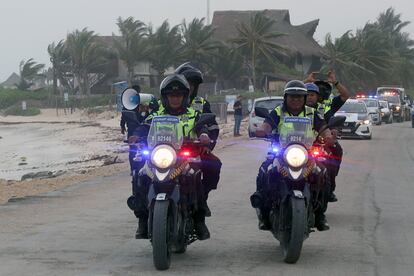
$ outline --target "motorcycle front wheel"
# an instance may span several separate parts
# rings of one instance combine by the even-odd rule
[[[169,210],[170,205],[169,201],[156,201],[154,205],[152,235],[153,259],[154,265],[157,270],[165,270],[169,268],[171,260],[170,243],[170,238],[172,227],[173,218],[171,213]]]
[[[286,263],[296,263],[300,256],[305,234],[306,224],[307,223],[306,216],[306,210],[305,199],[290,197],[287,205],[285,210],[286,222],[285,232],[281,240],[281,245],[283,252],[283,258]]]

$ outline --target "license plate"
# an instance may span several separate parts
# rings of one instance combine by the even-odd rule
[[[351,129],[343,129],[340,131],[347,133],[351,133]]]

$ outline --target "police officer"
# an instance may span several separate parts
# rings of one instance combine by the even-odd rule
[[[145,120],[144,124],[135,131],[133,136],[135,140],[139,137],[143,137],[148,135],[150,125],[153,117],[161,115],[169,115],[176,116],[187,123],[184,131],[192,131],[183,135],[189,136],[198,137],[202,144],[209,145],[211,141],[209,131],[206,125],[201,129],[193,129],[201,113],[190,107],[190,86],[183,75],[174,74],[165,78],[162,82],[160,87],[161,91],[161,100],[163,108],[152,114]],[[147,201],[146,197],[148,192],[148,178],[145,176],[139,176],[138,186],[135,192],[136,202],[134,209],[135,214],[139,220],[136,235],[136,239],[148,238],[147,225],[148,218]],[[210,238],[210,233],[205,223],[206,210],[201,205],[194,217],[196,234],[199,240],[204,240]]]
[[[333,71],[329,71],[327,75],[327,80],[316,80],[316,72],[310,74],[305,81],[307,86],[308,94],[307,101],[307,105],[316,109],[323,115],[326,122],[329,122],[330,118],[339,110],[350,97],[350,93],[347,88],[338,81],[337,81],[335,73]],[[333,158],[330,160],[331,168],[329,168],[331,172],[331,193],[329,198],[329,202],[335,202],[338,200],[334,192],[336,187],[336,176],[338,175],[343,154],[343,149],[337,140],[334,145],[327,149],[331,152]],[[339,95],[331,98],[332,88],[333,86],[338,89]],[[334,129],[333,134],[336,139],[337,133]]]
[[[258,137],[264,137],[270,134],[274,131],[279,135],[284,123],[280,116],[311,117],[313,122],[312,127],[314,131],[318,132],[323,129],[326,125],[324,118],[312,108],[305,106],[307,94],[307,90],[304,83],[298,80],[292,80],[286,84],[284,91],[284,100],[283,104],[275,108],[270,114],[270,119],[266,119],[262,126],[255,132]],[[271,161],[266,160],[260,167],[256,182],[256,192],[251,196],[252,205],[257,205],[252,202],[256,199],[262,199],[261,207],[258,211],[259,225],[259,229],[264,230],[269,230],[271,227],[268,218],[271,207],[266,199],[266,185],[267,169]],[[315,225],[319,231],[323,231],[329,229],[324,214],[316,214]],[[325,129],[321,134],[327,143],[332,143],[332,137],[329,129]]]
[[[212,153],[211,152],[214,148],[219,135],[219,127],[216,121],[208,126],[210,136],[213,141],[208,151],[208,154],[201,155],[203,162],[202,166],[203,176],[203,184],[205,191],[205,198],[204,203],[207,203],[209,192],[216,189],[220,178],[220,173],[222,164],[219,158]],[[212,113],[210,103],[202,97],[198,95],[199,85],[204,82],[203,75],[200,70],[189,62],[186,62],[179,66],[175,71],[175,73],[184,75],[190,86],[190,104],[193,109],[201,113]],[[206,214],[207,216],[211,216],[211,212],[208,206],[205,204]]]
[[[120,121],[121,133],[124,134],[127,132],[127,138],[131,137],[136,129],[145,119],[149,115],[150,109],[148,106],[138,105],[134,110],[130,111],[125,108],[123,108]],[[129,159],[131,174],[132,175],[134,170],[138,169],[139,164],[133,160],[135,156],[136,152],[136,147],[133,145],[129,145]],[[140,93],[141,89],[139,85],[135,84],[131,88],[135,90],[136,92]]]

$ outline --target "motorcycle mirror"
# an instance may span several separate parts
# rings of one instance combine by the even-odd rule
[[[256,116],[267,119],[268,118],[270,118],[270,115],[268,109],[261,107],[255,107],[255,112]]]
[[[328,128],[337,127],[341,126],[346,120],[346,116],[333,116],[335,117],[331,117],[328,124]]]

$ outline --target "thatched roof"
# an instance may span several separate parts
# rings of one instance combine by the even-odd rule
[[[17,86],[20,82],[20,76],[18,74],[14,73],[12,73],[8,78],[7,80],[2,83],[1,82],[1,86],[6,87],[12,87]]]
[[[288,10],[265,10],[265,15],[275,20],[276,22],[273,27],[274,32],[283,33],[287,34],[276,39],[275,42],[289,49],[294,53],[299,53],[303,56],[314,56],[318,57],[323,56],[323,48],[314,40],[313,36],[319,23],[319,19],[311,21],[302,25],[297,26],[293,26],[290,21],[290,15]],[[238,35],[237,26],[241,23],[247,24],[252,16],[261,11],[215,11],[212,24],[215,29],[215,37],[219,40],[225,42],[232,38],[234,38]]]

